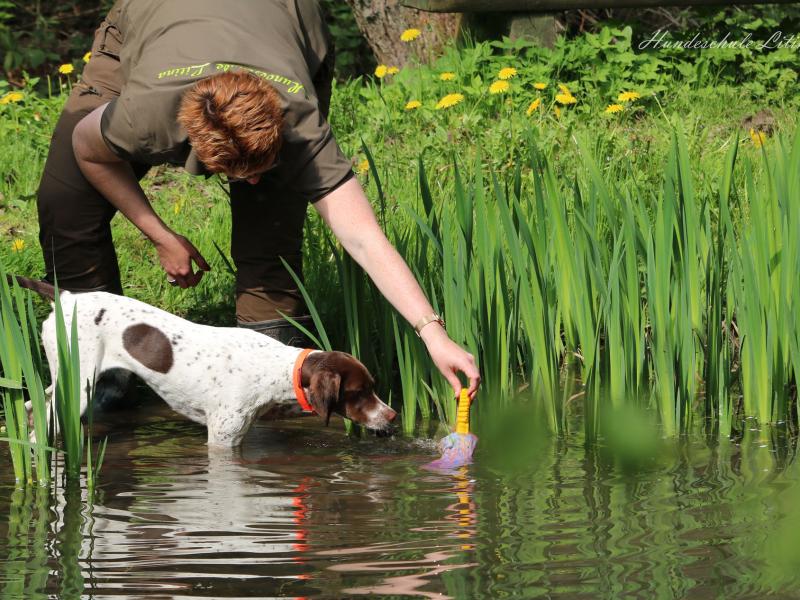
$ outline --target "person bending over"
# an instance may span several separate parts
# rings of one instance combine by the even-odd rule
[[[188,239],[166,226],[153,209],[138,182],[151,165],[175,164],[196,175],[222,174],[229,180],[232,216],[231,254],[236,265],[236,323],[290,343],[303,343],[298,331],[280,316],[282,312],[309,326],[311,322],[299,291],[278,257],[281,257],[302,277],[302,238],[308,203],[312,204],[351,257],[362,266],[385,297],[422,337],[434,363],[457,393],[461,386],[456,373],[465,373],[473,396],[481,379],[472,356],[450,339],[406,264],[386,238],[348,160],[340,150],[327,123],[334,57],[331,39],[315,0],[118,0],[95,33],[91,57],[78,84],[73,89],[56,126],[38,193],[40,236],[48,279],[73,292],[102,290],[122,294],[121,279],[110,228],[111,219],[118,210],[153,243],[169,282],[182,288],[196,286],[210,266]]]

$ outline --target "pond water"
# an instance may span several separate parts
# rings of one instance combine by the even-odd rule
[[[326,428],[315,418],[256,424],[239,453],[208,452],[201,428],[155,403],[101,416],[109,443],[95,504],[88,509],[78,490],[14,492],[6,447],[0,451],[0,592],[3,598],[327,598],[741,598],[800,598],[798,571],[797,470],[789,448],[747,439],[712,447],[701,441],[679,443],[663,458],[634,464],[584,446],[578,433],[559,440],[527,438],[528,456],[490,440],[479,442],[475,465],[450,473],[427,472],[422,466],[437,456],[432,443],[396,438],[347,438],[339,422]]]

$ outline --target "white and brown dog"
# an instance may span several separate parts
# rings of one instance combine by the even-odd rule
[[[374,393],[374,381],[364,365],[347,353],[303,350],[283,344],[267,336],[248,329],[215,327],[196,324],[131,298],[100,292],[73,294],[61,291],[60,298],[68,333],[73,318],[77,319],[81,381],[91,381],[110,369],[123,369],[135,373],[178,413],[207,427],[209,445],[230,447],[239,445],[254,421],[263,415],[288,416],[314,411],[328,422],[332,413],[337,413],[371,429],[385,430],[397,414]],[[56,377],[58,361],[55,310],[43,323],[42,339],[54,382]],[[17,284],[54,300],[54,288],[47,283],[16,276]],[[87,385],[82,385],[80,410],[83,415],[87,406]]]

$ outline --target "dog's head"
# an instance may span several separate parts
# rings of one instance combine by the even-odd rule
[[[388,429],[392,420],[396,417],[396,412],[378,398],[374,391],[374,380],[364,365],[352,356],[343,352],[315,352],[308,355],[303,363],[301,372],[302,384],[312,407],[328,424],[331,413],[337,413],[371,429],[382,431]]]

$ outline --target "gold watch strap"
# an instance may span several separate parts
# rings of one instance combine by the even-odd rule
[[[432,313],[423,317],[415,324],[414,329],[417,335],[420,336],[420,333],[423,327],[433,322],[438,322],[444,329],[445,323],[441,316],[435,313]]]

